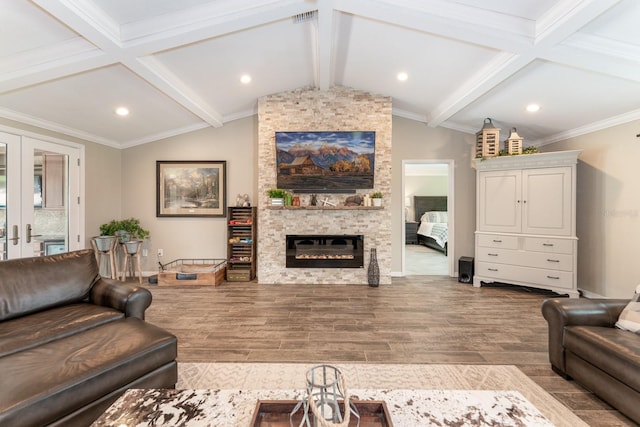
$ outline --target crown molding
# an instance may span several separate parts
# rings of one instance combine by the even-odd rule
[[[118,148],[124,149],[145,144],[180,135],[211,127],[210,125],[204,122],[200,122],[195,124],[158,133],[133,140],[127,142],[120,145]]]
[[[536,140],[533,143],[538,146],[542,146],[581,136],[587,134],[599,131],[616,126],[631,122],[636,120],[640,120],[640,109],[638,109],[633,111],[616,116],[564,132],[558,133],[549,137]]]
[[[0,108],[0,117],[48,130],[77,138],[87,141],[96,143],[114,148],[120,148],[121,146],[118,142],[72,128],[53,122],[41,119],[5,108]]]

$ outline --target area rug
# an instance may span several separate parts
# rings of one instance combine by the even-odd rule
[[[588,425],[514,366],[508,365],[440,365],[394,364],[336,364],[346,375],[348,387],[361,399],[374,399],[383,398],[397,405],[410,403],[415,411],[435,417],[429,422],[444,425],[549,425],[573,427]],[[305,388],[305,372],[315,364],[273,363],[180,363],[178,369],[178,389],[206,389],[251,391],[243,395],[243,400],[268,399],[276,395],[297,399]],[[253,407],[256,403],[246,402],[242,413]],[[394,419],[395,427],[404,426],[402,419]],[[520,413],[521,416],[510,418],[514,413]],[[464,391],[478,391],[469,394]]]

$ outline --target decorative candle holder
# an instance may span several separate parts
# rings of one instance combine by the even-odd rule
[[[296,412],[302,409],[304,415],[298,427],[348,427],[352,413],[357,418],[359,427],[360,417],[355,407],[350,401],[346,386],[345,376],[339,368],[329,365],[318,365],[309,369],[306,374],[306,396],[294,408],[290,415],[290,425],[293,427],[293,417]]]

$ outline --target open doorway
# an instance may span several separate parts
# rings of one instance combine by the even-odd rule
[[[453,160],[403,160],[403,192],[404,196],[403,225],[403,275],[445,275],[450,276],[454,275],[453,221],[454,217],[453,206]]]

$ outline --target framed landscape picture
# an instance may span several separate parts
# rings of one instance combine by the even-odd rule
[[[157,177],[157,196],[156,217],[226,217],[226,161],[156,161]]]

